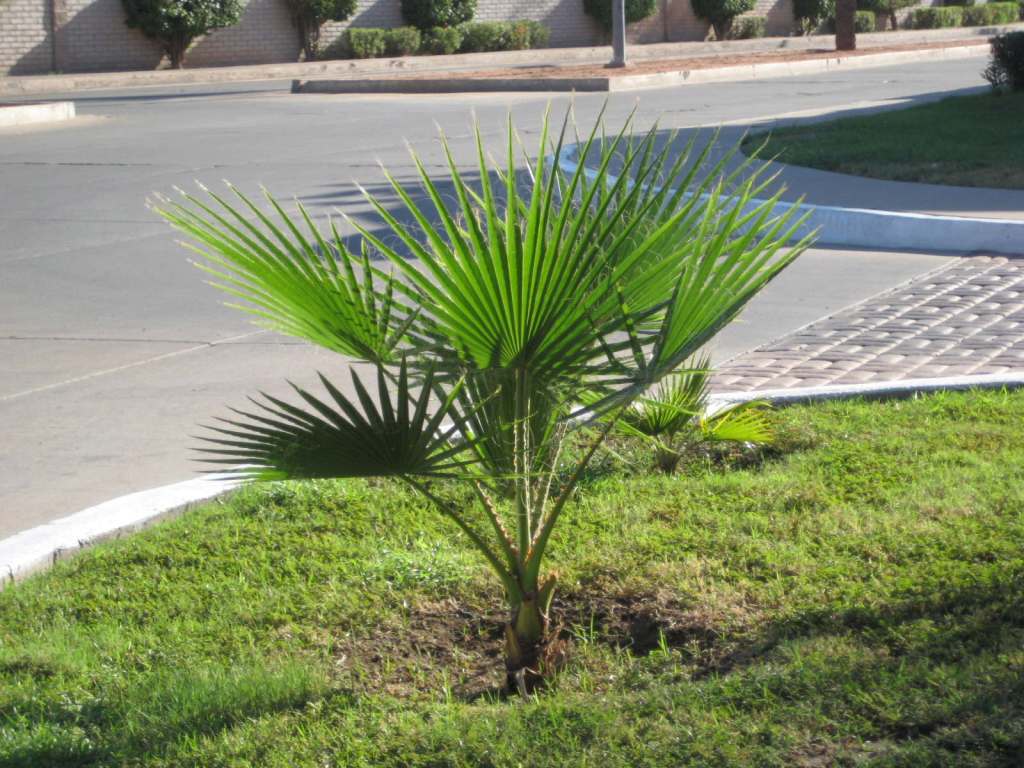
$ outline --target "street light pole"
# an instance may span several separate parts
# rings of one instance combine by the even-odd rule
[[[621,68],[627,66],[625,50],[625,0],[612,0],[612,31],[613,57],[606,67],[613,68]]]

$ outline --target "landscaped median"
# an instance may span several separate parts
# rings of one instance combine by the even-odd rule
[[[973,40],[954,40],[883,46],[843,52],[833,50],[783,51],[706,56],[638,62],[625,69],[611,69],[595,64],[470,70],[400,74],[389,73],[371,77],[319,78],[293,81],[292,91],[296,93],[429,93],[507,91],[624,91],[699,83],[769,78],[863,67],[888,66],[906,62],[937,60],[983,56],[988,50],[987,40],[977,38]]]
[[[555,608],[567,644],[565,665],[546,689],[525,700],[502,698],[500,595],[475,549],[419,496],[397,482],[356,480],[254,486],[125,540],[106,543],[0,594],[0,763],[9,766],[490,766],[1017,765],[1024,751],[1024,459],[1019,436],[1024,394],[989,391],[874,403],[848,402],[782,409],[773,415],[780,442],[769,452],[741,450],[692,455],[677,476],[652,472],[650,448],[640,441],[618,439],[594,463],[552,544],[564,591]],[[437,493],[469,504],[467,488],[436,484]]]
[[[761,156],[776,157],[780,162],[842,173],[883,179],[974,187],[1024,189],[1024,153],[1019,130],[1024,121],[1024,92],[954,97],[903,109],[773,130],[768,136],[757,134],[746,138],[746,148],[762,147]]]

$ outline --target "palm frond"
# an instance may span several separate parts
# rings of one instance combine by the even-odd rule
[[[153,209],[200,245],[190,247],[206,260],[197,265],[212,276],[214,285],[244,303],[232,305],[257,317],[263,326],[362,360],[379,363],[396,361],[405,334],[419,312],[401,299],[405,292],[396,289],[396,281],[372,268],[366,250],[359,257],[351,253],[334,225],[326,237],[299,204],[297,222],[266,192],[272,216],[233,186],[229,186],[240,206],[210,191],[207,200],[182,192],[183,203],[161,197]]]
[[[326,401],[293,384],[294,391],[309,408],[302,408],[263,393],[263,400],[251,399],[255,410],[234,410],[237,418],[219,419],[219,424],[209,428],[214,434],[202,438],[208,447],[201,448],[205,462],[215,464],[250,479],[265,480],[382,476],[448,476],[476,461],[463,437],[465,421],[456,405],[459,386],[446,393],[434,381],[429,371],[416,395],[410,391],[407,365],[401,364],[396,383],[391,385],[382,368],[377,370],[377,400],[372,397],[356,373],[352,371],[353,400],[321,375],[320,380],[330,397]],[[432,409],[431,398],[436,396],[440,402]]]
[[[775,441],[775,435],[769,415],[771,405],[763,401],[750,401],[732,405],[700,420],[700,435],[704,441],[718,441],[741,442],[762,445],[770,445]]]

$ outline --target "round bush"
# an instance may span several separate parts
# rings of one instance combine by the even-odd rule
[[[401,13],[406,22],[422,30],[428,30],[437,27],[453,27],[471,20],[476,10],[476,0],[401,0]]]
[[[425,32],[422,39],[422,50],[426,53],[438,55],[448,55],[456,53],[461,47],[463,40],[463,34],[460,27],[435,27]]]
[[[716,39],[723,40],[727,38],[734,18],[753,9],[755,5],[755,0],[691,0],[692,8],[697,16],[711,23],[714,30]]]
[[[583,0],[583,6],[585,13],[597,20],[606,31],[610,31],[612,27],[612,0]],[[657,5],[657,0],[625,0],[625,16],[627,25],[649,17],[655,12]]]
[[[421,49],[421,35],[419,30],[409,26],[386,30],[385,36],[385,55],[390,56],[406,56],[415,54]]]

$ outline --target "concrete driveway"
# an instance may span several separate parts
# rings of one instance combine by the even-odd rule
[[[201,181],[212,186],[227,178],[251,193],[262,183],[280,197],[297,196],[321,217],[337,207],[374,223],[351,181],[382,191],[378,159],[404,180],[412,177],[404,139],[440,171],[435,122],[447,133],[461,161],[472,161],[471,114],[475,112],[488,142],[499,146],[509,110],[529,145],[549,101],[560,114],[569,97],[536,95],[377,97],[289,95],[283,82],[220,87],[186,87],[86,94],[76,100],[80,119],[63,127],[0,130],[0,538],[118,495],[192,477],[197,468],[188,451],[197,425],[258,389],[282,393],[284,377],[310,383],[315,371],[338,375],[347,367],[336,355],[255,329],[241,313],[222,307],[222,296],[205,284],[170,230],[143,205],[148,195]],[[687,87],[610,97],[606,119],[614,128],[636,107],[639,129],[657,120],[669,129],[758,120],[780,113],[833,110],[865,101],[894,103],[981,84],[978,60],[868,70],[817,77]],[[944,263],[942,254],[811,251],[768,289],[714,345],[720,361]],[[605,100],[599,96],[576,96],[578,122],[588,125]]]

